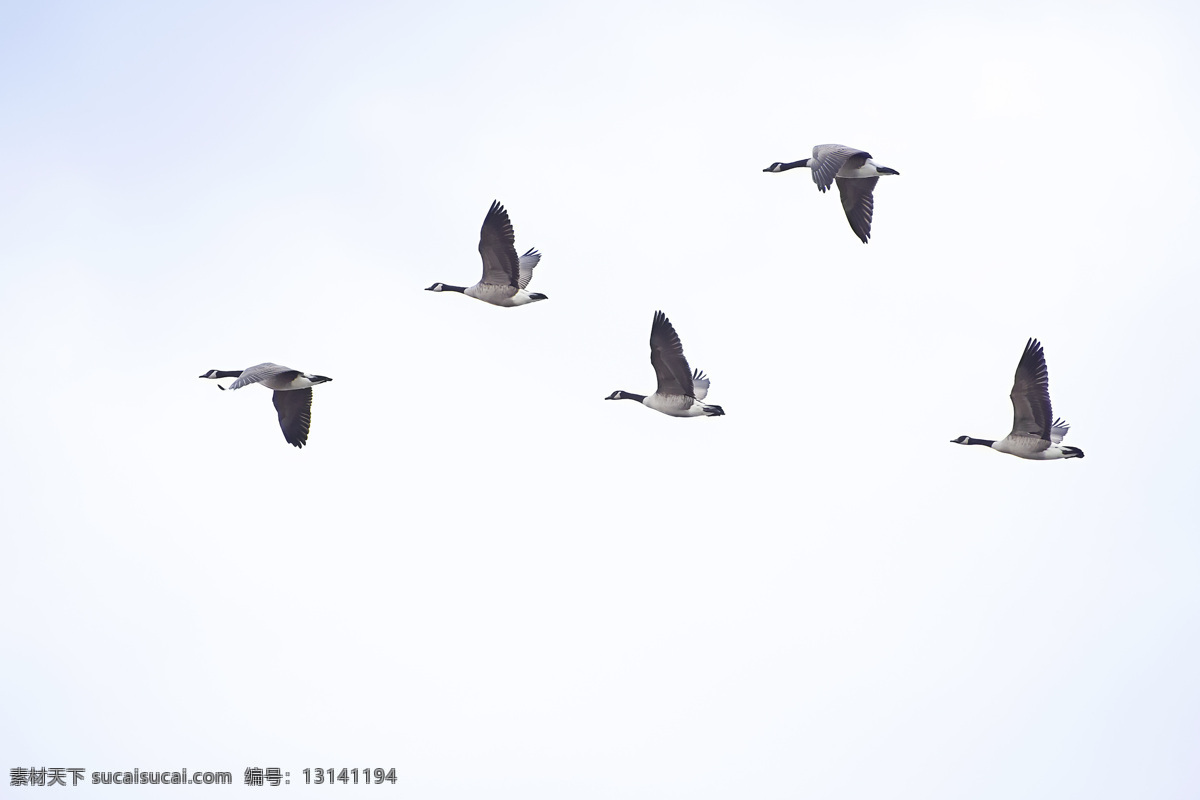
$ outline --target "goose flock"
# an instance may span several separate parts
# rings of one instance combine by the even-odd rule
[[[1000,441],[960,436],[951,443],[986,446],[999,452],[1031,460],[1084,458],[1082,449],[1061,444],[1070,426],[1052,414],[1045,357],[1041,343],[1030,337],[1020,359],[1010,396],[1014,409],[1013,430]],[[436,282],[425,290],[435,292],[455,292],[499,307],[515,307],[548,299],[546,294],[527,291],[542,254],[533,247],[518,257],[514,229],[506,208],[494,200],[483,221],[478,248],[482,261],[482,277],[471,287]],[[724,416],[723,407],[704,403],[711,382],[703,371],[689,367],[679,336],[662,310],[654,312],[650,337],[650,359],[658,382],[655,392],[647,396],[617,389],[606,400],[633,400],[670,417]],[[869,242],[874,209],[874,190],[881,176],[901,174],[896,170],[876,163],[869,152],[839,144],[815,145],[810,158],[789,162],[774,162],[762,172],[778,173],[801,167],[810,169],[815,185],[824,194],[836,181],[843,208],[853,233],[865,244]],[[237,371],[210,370],[198,377],[210,379],[235,378],[228,388],[234,390],[256,383],[273,390],[273,401],[285,440],[299,449],[307,443],[311,420],[312,387],[332,379],[267,362]]]

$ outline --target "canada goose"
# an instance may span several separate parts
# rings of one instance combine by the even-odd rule
[[[1048,373],[1042,345],[1030,337],[1018,365],[1010,398],[1014,408],[1014,422],[1012,432],[1002,440],[994,441],[961,436],[951,441],[962,445],[984,445],[1000,452],[1032,460],[1047,460],[1065,458],[1084,458],[1084,452],[1078,448],[1060,444],[1069,429],[1069,424],[1053,416],[1048,389]]]
[[[850,225],[855,234],[865,243],[869,241],[873,211],[873,191],[880,175],[899,175],[898,171],[875,163],[868,152],[837,144],[823,144],[814,147],[812,158],[789,163],[775,162],[763,172],[780,172],[799,167],[810,167],[814,181],[821,192],[825,192],[835,179],[838,185],[843,206]]]
[[[310,414],[312,398],[312,386],[333,380],[327,377],[305,373],[268,362],[239,371],[210,370],[198,377],[212,379],[237,378],[228,388],[234,390],[257,383],[274,390],[273,402],[278,414],[280,426],[287,442],[300,449],[306,444],[310,426]]]
[[[494,305],[506,307],[519,306],[548,298],[545,294],[527,292],[526,288],[531,280],[533,271],[542,255],[534,248],[517,258],[514,232],[507,210],[497,201],[493,201],[481,228],[479,248],[483,263],[483,275],[481,280],[469,288],[437,282],[425,290],[437,292],[448,291],[458,292]]]
[[[648,407],[665,414],[677,417],[719,416],[725,413],[720,406],[706,405],[701,402],[706,397],[710,382],[701,370],[691,371],[684,355],[681,342],[672,325],[663,312],[655,311],[650,337],[651,361],[657,376],[658,386],[654,394],[645,396],[619,390],[612,393],[606,400],[628,399],[637,401]]]

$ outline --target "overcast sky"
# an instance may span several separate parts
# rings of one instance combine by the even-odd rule
[[[240,795],[247,766],[290,771],[289,797],[364,792],[426,800],[499,798],[1194,799],[1200,789],[1200,545],[1197,268],[1198,11],[1187,3],[797,3],[599,3],[10,3],[0,6],[0,349],[7,386],[1,395],[0,768],[81,767],[87,771],[229,770],[239,788],[177,787],[169,795]],[[1028,336],[1044,342],[1054,406],[1086,459],[1040,463],[949,443],[959,435],[1000,439],[1010,430],[1012,374]],[[544,252],[531,287],[548,301],[510,310],[422,288],[479,280],[478,229],[493,198],[509,208],[519,248]],[[901,175],[880,180],[870,245],[853,236],[835,194],[819,194],[806,170],[764,175],[770,162],[802,159],[824,141],[864,148]],[[676,420],[607,394],[654,391],[647,338],[655,309],[668,315],[726,417]],[[315,389],[309,446],[288,447],[261,386],[227,393],[197,375],[266,361],[334,378]],[[396,790],[303,787],[303,768],[395,767]],[[165,790],[88,786],[79,796],[148,796]]]

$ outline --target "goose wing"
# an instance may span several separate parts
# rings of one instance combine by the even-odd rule
[[[1014,409],[1014,423],[1011,437],[1030,437],[1044,440],[1047,448],[1050,443],[1053,416],[1048,389],[1048,372],[1042,346],[1036,339],[1029,338],[1015,373],[1014,383],[1010,396]]]
[[[278,414],[279,424],[287,442],[298,448],[302,447],[306,444],[310,427],[312,394],[312,388],[294,390],[278,391],[273,392],[273,402]]]
[[[1059,444],[1065,437],[1069,430],[1070,424],[1058,417],[1053,423],[1050,430],[1050,439],[1053,444]]]
[[[542,256],[534,247],[519,257],[518,288],[523,290],[527,288],[532,278],[533,269],[538,265]]]
[[[498,201],[494,201],[491,206],[481,228],[479,248],[483,264],[482,283],[488,284],[517,287],[519,274],[518,259],[515,247],[515,237],[513,228],[507,211]]]
[[[855,234],[865,243],[869,241],[873,211],[873,190],[879,179],[877,176],[868,178],[836,178],[843,207],[850,225]]]
[[[289,381],[300,375],[299,371],[272,363],[266,362],[246,369],[241,374],[228,388],[234,390],[279,376],[285,381]]]
[[[862,166],[867,158],[871,157],[868,152],[837,144],[816,145],[813,149],[813,157],[809,164],[814,181],[822,193],[828,190],[833,182],[834,178],[846,163],[852,159],[856,162],[853,166]]]
[[[710,385],[710,381],[703,371],[697,369],[693,371],[692,380],[694,395],[695,399],[699,401],[703,401],[707,394]]]
[[[692,379],[692,373],[684,356],[681,342],[671,323],[662,311],[656,311],[653,320],[650,340],[651,352],[651,361],[656,373],[658,386],[656,394],[695,397]]]

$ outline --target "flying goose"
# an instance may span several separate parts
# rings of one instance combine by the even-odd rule
[[[994,441],[961,436],[951,441],[962,445],[984,445],[1000,452],[1032,460],[1047,460],[1065,458],[1084,458],[1084,452],[1078,448],[1060,444],[1069,429],[1069,423],[1053,416],[1048,389],[1048,373],[1042,345],[1035,339],[1030,337],[1017,367],[1010,397],[1014,408],[1014,422],[1012,432],[1002,440]]]
[[[869,241],[873,211],[873,192],[880,175],[899,175],[898,171],[875,163],[868,152],[837,144],[822,144],[814,147],[812,158],[789,163],[775,162],[763,172],[780,172],[799,167],[811,168],[813,179],[820,191],[824,193],[835,179],[837,183],[846,215],[853,232],[865,243]]]
[[[458,292],[494,305],[506,307],[519,306],[548,298],[545,294],[526,292],[534,270],[542,255],[534,248],[517,258],[514,232],[507,210],[497,201],[493,201],[481,228],[479,248],[483,263],[483,274],[481,280],[471,287],[454,286],[439,282],[427,287],[427,291],[441,292],[446,291]]]
[[[210,370],[198,377],[212,379],[237,378],[228,388],[234,390],[257,383],[274,390],[273,402],[278,414],[280,426],[287,442],[300,449],[306,444],[310,426],[310,414],[312,398],[312,386],[333,380],[328,377],[310,374],[267,362],[239,371]],[[226,389],[218,384],[219,389]]]
[[[637,401],[650,408],[668,415],[678,417],[719,416],[725,413],[720,406],[706,405],[702,402],[707,394],[710,382],[701,370],[691,371],[684,355],[681,342],[671,323],[662,311],[656,311],[653,320],[650,339],[651,361],[657,376],[658,386],[654,394],[645,396],[619,390],[612,393],[606,400],[628,399]]]

